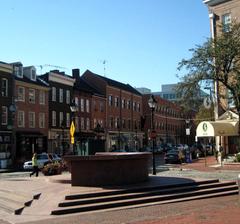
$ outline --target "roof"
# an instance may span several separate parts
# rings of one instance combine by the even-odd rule
[[[97,76],[101,79],[105,81],[109,86],[111,86],[127,91],[137,95],[142,96],[142,94],[130,85],[129,84],[125,84],[109,78],[96,74],[88,70],[86,70],[84,74],[89,74]]]
[[[74,85],[74,88],[78,89],[77,90],[89,92],[93,94],[99,95],[103,96],[103,94],[102,94],[95,88],[88,83],[81,77],[79,77],[76,81]]]
[[[47,83],[38,77],[36,77],[36,81],[34,81],[25,76],[22,77],[24,78],[20,78],[16,76],[15,75],[15,80],[21,81],[33,84],[42,86],[47,87],[49,87],[48,83]]]
[[[214,6],[228,1],[230,0],[203,0],[203,3],[208,5],[209,6]]]

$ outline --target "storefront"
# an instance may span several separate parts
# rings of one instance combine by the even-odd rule
[[[200,123],[197,127],[196,134],[197,139],[209,137],[219,137],[219,141],[218,139],[219,144],[223,146],[225,154],[233,154],[237,152],[238,152],[238,148],[237,148],[239,136],[238,129],[239,123],[238,119],[238,115],[230,111],[226,111],[222,116],[221,115],[217,121],[204,121]]]
[[[1,131],[0,134],[0,168],[6,168],[12,164],[12,158],[11,151],[12,143],[11,145],[12,137],[12,133],[8,131]]]

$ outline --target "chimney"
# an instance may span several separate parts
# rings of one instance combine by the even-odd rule
[[[76,80],[80,78],[80,70],[78,69],[72,69],[72,74],[73,78],[77,79]]]

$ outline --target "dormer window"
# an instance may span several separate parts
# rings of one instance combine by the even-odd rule
[[[36,81],[36,70],[37,69],[33,68],[31,70],[31,79],[32,81]]]
[[[20,77],[18,78],[23,78],[23,67],[21,66],[14,66],[14,70],[15,76]]]

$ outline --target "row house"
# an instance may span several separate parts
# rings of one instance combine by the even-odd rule
[[[138,91],[128,84],[124,84],[120,82],[110,79],[106,77],[95,74],[88,70],[82,75],[83,79],[101,93],[106,99],[105,115],[106,115],[105,123],[106,143],[106,150],[109,151],[117,149],[124,149],[128,150],[138,149],[142,147],[143,137],[143,133],[141,130],[140,122],[142,114],[142,95]]]
[[[22,63],[18,62],[19,63],[12,63],[13,68],[14,82],[14,100],[13,102],[16,107],[16,111],[14,119],[14,134],[16,137],[15,145],[16,145],[14,158],[20,163],[27,159],[31,158],[33,152],[37,152],[39,153],[47,151],[48,133],[48,94],[49,88],[48,84],[39,78],[36,74],[36,68],[33,66],[23,67]]]
[[[49,84],[50,90],[48,94],[49,101],[48,110],[49,117],[48,128],[48,152],[54,152],[59,154],[63,154],[68,153],[69,147],[70,149],[69,131],[72,118],[71,108],[70,107],[72,102],[73,96],[73,87],[75,82],[74,78],[58,70],[53,70],[39,77],[47,83]]]
[[[106,118],[105,109],[106,101],[105,97],[101,93],[86,82],[80,75],[79,69],[73,69],[72,74],[75,79],[75,82],[73,90],[74,92],[74,102],[77,108],[77,109],[74,115],[75,130],[75,137],[77,154],[84,155],[93,154],[98,151],[105,151],[105,122]]]
[[[153,96],[156,101],[156,106],[154,110],[154,116],[153,121],[154,129],[156,133],[156,145],[158,146],[164,143],[178,144],[181,143],[189,143],[194,141],[195,132],[193,127],[190,132],[186,134],[186,129],[193,125],[192,122],[192,115],[188,117],[183,112],[181,107],[173,103],[158,96]],[[145,121],[144,128],[146,136],[145,141],[145,145],[149,145],[149,141],[151,138],[151,131],[152,127],[151,126],[152,118],[151,109],[148,105],[148,102],[151,95],[147,94],[143,96],[143,112]]]
[[[1,163],[6,163],[11,160],[9,160],[9,159],[14,152],[13,148],[12,147],[12,143],[14,139],[14,137],[12,133],[13,127],[13,117],[15,110],[15,106],[13,106],[13,88],[12,88],[14,81],[12,74],[12,66],[6,63],[2,62],[0,62],[0,95],[0,108],[1,112],[0,113],[0,166],[1,168]]]

